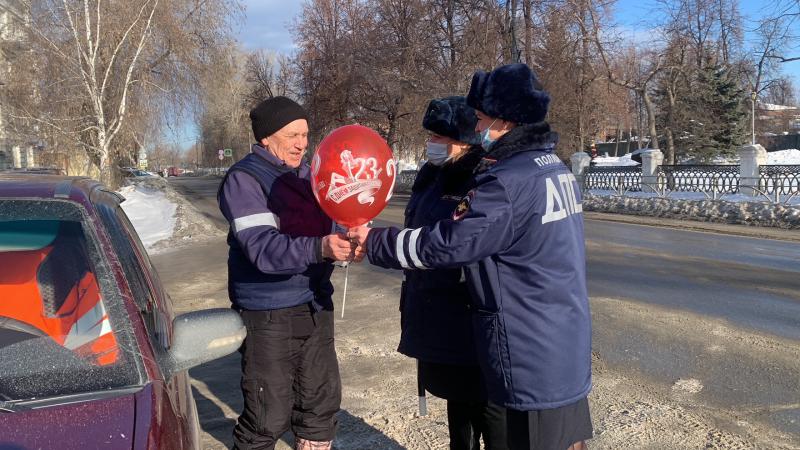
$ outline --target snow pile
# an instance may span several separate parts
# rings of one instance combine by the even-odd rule
[[[795,106],[781,105],[767,103],[763,103],[759,102],[757,107],[762,110],[773,111],[787,111],[785,110],[793,111],[799,108]]]
[[[627,154],[619,157],[599,156],[593,159],[594,166],[604,167],[619,166],[635,166],[639,165],[639,163],[631,159],[631,153]]]
[[[149,253],[157,253],[164,250],[190,244],[196,241],[224,236],[224,231],[219,229],[187,200],[170,186],[164,178],[154,178],[129,179],[131,185],[123,187],[120,192],[126,199],[122,206],[137,232],[143,244]]]
[[[769,152],[767,155],[767,164],[772,165],[800,165],[800,150],[796,149],[787,149],[789,150],[784,150]]]
[[[397,166],[398,172],[407,171],[414,171],[418,170],[418,165],[416,164],[418,163],[401,160],[397,161]]]
[[[751,198],[741,195],[725,197],[721,200],[683,198],[664,198],[648,194],[641,194],[634,196],[602,195],[595,191],[584,194],[583,209],[589,211],[691,220],[710,222],[774,227],[788,229],[800,229],[800,199],[796,198],[789,205],[755,201]]]
[[[123,187],[119,192],[126,199],[121,205],[137,232],[142,243],[149,252],[157,242],[171,237],[175,228],[176,222],[175,213],[178,205],[168,199],[163,189],[159,189],[155,184],[151,183],[140,183]]]

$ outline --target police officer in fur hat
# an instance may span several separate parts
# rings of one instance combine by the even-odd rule
[[[474,339],[490,402],[507,407],[508,446],[513,450],[580,450],[593,435],[587,397],[591,387],[591,323],[586,285],[583,223],[580,188],[574,177],[554,153],[558,137],[544,120],[550,99],[530,69],[522,63],[474,73],[467,102],[476,109],[482,145],[487,152],[476,170],[474,186],[461,201],[450,219],[417,228],[351,229],[348,236],[366,244],[370,262],[379,266],[410,270],[425,270],[463,266],[472,297]]]
[[[477,360],[471,322],[472,302],[460,268],[427,270],[406,270],[401,293],[401,337],[398,351],[418,360],[418,373],[421,396],[426,391],[447,400],[447,411],[451,450],[479,450],[482,436],[487,450],[503,450],[507,448],[505,437],[505,408],[489,403]],[[427,162],[420,171],[413,186],[410,199],[405,211],[405,228],[416,228],[431,225],[437,221],[450,217],[461,199],[472,186],[473,171],[483,156],[479,135],[474,131],[477,120],[474,109],[466,104],[464,96],[435,99],[430,102],[424,116],[422,126],[431,133],[427,146]]]

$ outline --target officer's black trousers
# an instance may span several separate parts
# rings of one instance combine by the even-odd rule
[[[447,407],[448,425],[450,440],[450,450],[477,450],[481,448],[479,438],[483,438],[485,450],[507,450],[505,408],[485,402],[470,402],[447,400]]]
[[[247,336],[241,349],[243,374],[241,383],[244,399],[244,409],[234,429],[234,448],[241,450],[272,450],[282,434],[291,429],[296,437],[314,441],[328,441],[333,439],[336,427],[336,417],[341,401],[341,388],[337,357],[335,353],[333,315],[331,311],[313,312],[309,303],[295,307],[269,311],[242,311],[241,315],[247,328]]]
[[[506,409],[492,404],[487,401],[482,375],[478,366],[465,366],[419,361],[419,374],[423,387],[433,395],[447,400],[448,425],[451,450],[477,450],[481,449],[479,438],[483,438],[485,450],[507,450],[506,429]]]

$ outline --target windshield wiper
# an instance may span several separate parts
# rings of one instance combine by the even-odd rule
[[[0,412],[9,413],[13,413],[30,409],[30,408],[25,406],[16,404],[11,402],[4,401],[0,401]]]

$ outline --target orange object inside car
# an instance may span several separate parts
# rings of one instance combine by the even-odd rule
[[[12,251],[0,251],[0,314],[0,318],[9,318],[34,327],[51,338],[57,343],[97,365],[107,365],[115,363],[119,355],[117,344],[100,292],[96,278],[86,265],[80,263],[81,256],[74,253],[74,247],[63,250],[60,259],[54,257],[58,252],[56,243],[34,250]]]

